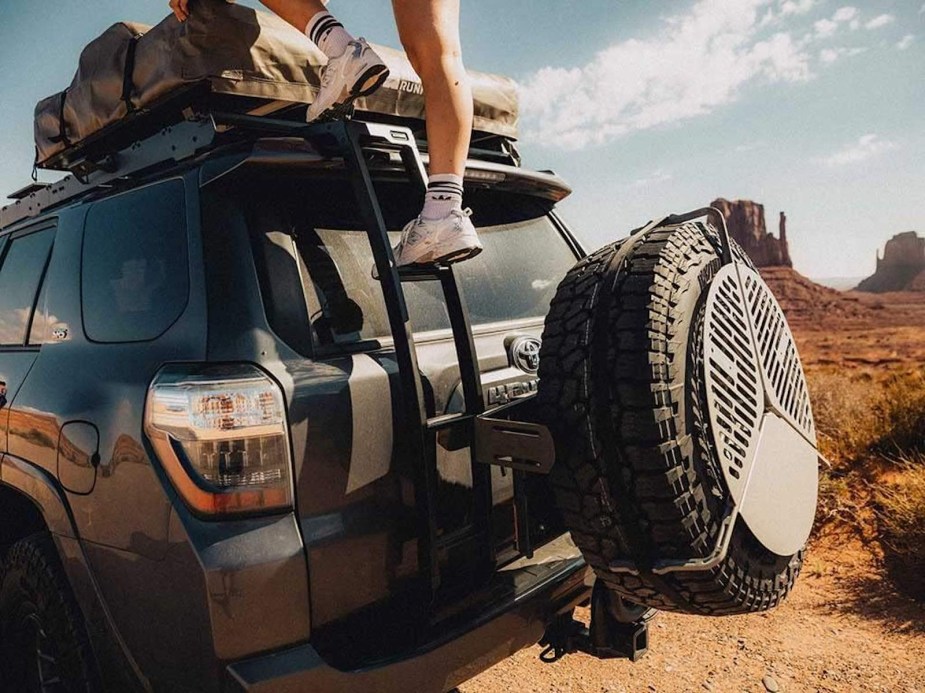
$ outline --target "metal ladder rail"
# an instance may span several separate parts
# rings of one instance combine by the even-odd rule
[[[458,277],[450,266],[416,269],[396,269],[387,230],[363,151],[364,142],[397,150],[413,181],[419,185],[422,192],[426,189],[426,172],[412,133],[407,128],[353,121],[340,121],[309,126],[305,137],[324,146],[326,140],[344,156],[363,223],[367,230],[385,300],[398,363],[402,397],[407,404],[406,437],[414,457],[418,459],[415,472],[421,546],[419,561],[422,571],[428,576],[433,593],[440,587],[438,528],[436,524],[436,432],[456,426],[465,426],[469,432],[471,465],[476,496],[476,516],[480,521],[479,533],[490,537],[492,500],[490,468],[475,462],[474,420],[484,407],[480,374],[468,311]],[[428,417],[413,332],[401,282],[440,281],[445,298],[455,343],[466,408],[462,414]]]
[[[451,266],[399,270],[399,274],[404,282],[440,280],[453,333],[465,406],[463,412],[434,417],[428,420],[428,428],[433,431],[434,459],[436,459],[436,433],[445,429],[462,428],[468,433],[470,460],[470,467],[473,477],[474,506],[477,534],[484,540],[487,551],[485,561],[493,566],[495,557],[492,537],[492,512],[493,508],[491,468],[479,462],[476,457],[475,434],[476,418],[485,411],[480,371],[468,309],[459,276]]]

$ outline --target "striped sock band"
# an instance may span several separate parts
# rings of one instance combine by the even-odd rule
[[[463,193],[463,178],[454,174],[438,174],[430,176],[423,209],[421,216],[428,219],[434,219],[443,218],[449,215],[451,211],[461,209]]]
[[[313,16],[305,30],[306,36],[330,59],[342,55],[353,38],[336,18],[328,12],[322,11]]]

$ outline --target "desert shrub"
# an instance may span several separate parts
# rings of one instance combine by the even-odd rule
[[[921,457],[925,452],[925,371],[915,373],[893,376],[887,382],[874,407],[874,413],[879,429],[879,436],[871,445],[872,450],[885,455],[912,456]]]
[[[925,455],[925,371],[895,374],[884,380],[878,380],[865,373],[818,372],[810,374],[809,383],[821,453],[832,462],[833,469],[841,469],[866,460],[872,455],[890,458],[915,457]]]
[[[852,377],[841,372],[817,372],[809,373],[808,382],[821,453],[832,465],[833,470],[842,469],[862,455],[879,436],[879,429],[873,411],[878,395],[878,389],[870,376],[862,374]]]
[[[925,372],[907,373],[878,378],[860,371],[812,371],[808,374],[821,455],[818,525],[825,525],[833,521],[850,526],[860,526],[863,507],[869,506],[870,496],[866,489],[883,489],[880,479],[883,473],[898,466],[916,464],[925,471]],[[896,511],[901,514],[889,531],[899,546],[910,532],[909,512],[901,512],[914,489],[899,491],[892,489],[888,492],[900,494],[890,499],[877,500],[878,524],[885,526]],[[903,552],[894,549],[895,565],[904,565]],[[925,497],[920,505],[925,516]]]
[[[911,595],[920,599],[925,599],[925,465],[912,463],[908,465],[887,484],[880,487],[876,493],[877,512],[880,528],[881,542],[884,547],[887,564],[896,583]]]

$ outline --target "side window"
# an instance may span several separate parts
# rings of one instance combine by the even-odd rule
[[[26,342],[26,335],[32,320],[40,285],[47,265],[54,238],[54,229],[47,228],[36,232],[13,239],[6,248],[0,267],[0,346],[23,346]]]
[[[189,292],[189,268],[184,189],[183,181],[171,180],[96,203],[87,214],[83,244],[81,285],[84,328],[89,339],[99,342],[133,342],[153,340],[165,332],[179,317],[185,308]]]

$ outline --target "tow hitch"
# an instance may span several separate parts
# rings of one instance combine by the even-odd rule
[[[543,662],[552,663],[571,653],[583,652],[599,659],[625,658],[636,662],[648,651],[648,621],[652,618],[648,611],[635,620],[628,620],[616,602],[621,599],[598,580],[593,587],[590,607],[591,615],[589,627],[575,619],[572,612],[560,615],[548,628],[540,644],[546,647],[539,656]]]

